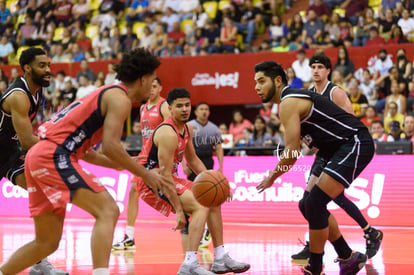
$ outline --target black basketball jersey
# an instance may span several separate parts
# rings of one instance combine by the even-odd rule
[[[304,143],[311,149],[318,149],[318,155],[324,158],[329,159],[345,141],[353,139],[356,134],[361,130],[366,128],[359,120],[352,115],[348,113],[329,100],[328,96],[322,96],[312,91],[293,89],[289,87],[285,87],[281,93],[281,101],[287,98],[306,98],[312,101],[312,107],[309,113],[305,118],[301,120],[301,136]]]
[[[338,86],[330,81],[328,81],[328,82],[321,93],[319,94],[326,97],[331,101],[333,102],[332,94],[334,90],[334,89],[338,88]],[[315,86],[314,86],[309,89],[309,90],[313,92],[318,94],[316,90]]]
[[[0,164],[7,160],[11,154],[15,153],[19,148],[19,141],[12,123],[12,119],[11,114],[6,113],[3,109],[2,106],[4,100],[15,91],[22,91],[26,94],[30,101],[31,106],[28,114],[31,120],[33,121],[40,106],[43,90],[41,87],[37,92],[35,96],[31,94],[26,81],[23,77],[19,77],[11,84],[3,94],[0,99],[0,149],[1,153],[0,160]]]

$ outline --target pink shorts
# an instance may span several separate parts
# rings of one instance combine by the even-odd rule
[[[27,185],[27,190],[29,193],[29,208],[31,216],[38,216],[50,211],[53,211],[56,215],[64,217],[66,210],[66,204],[71,202],[76,190],[80,188],[86,188],[96,192],[100,192],[106,190],[104,186],[100,183],[99,179],[79,165],[76,157],[61,147],[47,140],[41,140],[29,150],[26,156],[25,163],[25,173]]]
[[[169,216],[170,212],[175,212],[172,206],[169,201],[162,198],[157,198],[153,192],[146,185],[141,178],[134,176],[132,180],[133,183],[136,182],[137,192],[142,200],[150,206],[165,216]],[[175,183],[177,194],[180,195],[186,190],[191,188],[193,183],[191,181],[172,175]]]

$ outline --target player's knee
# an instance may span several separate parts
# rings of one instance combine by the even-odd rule
[[[104,208],[103,206],[100,216],[104,218],[114,222],[115,224],[118,219],[120,213],[119,208],[115,202],[111,203],[108,203]]]
[[[309,192],[307,191],[305,191],[302,198],[299,202],[299,205],[298,205],[301,212],[304,218],[307,219],[305,209],[305,202],[308,196],[309,196]]]
[[[317,185],[312,190],[309,195],[305,201],[305,212],[307,219],[309,223],[309,228],[314,230],[325,229],[328,225],[328,219],[330,214],[327,209],[327,205],[331,199],[328,195],[323,192]]]

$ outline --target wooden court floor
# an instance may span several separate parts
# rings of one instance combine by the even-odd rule
[[[290,256],[303,248],[298,243],[298,238],[303,239],[306,225],[272,225],[238,224],[225,224],[224,231],[225,245],[233,258],[251,263],[251,269],[243,274],[260,275],[282,275],[301,274],[301,263],[292,262]],[[136,226],[135,238],[137,247],[135,251],[125,251],[112,253],[110,261],[110,268],[111,274],[171,275],[177,273],[183,257],[179,233],[171,230],[173,224],[169,222],[151,221],[139,221]],[[381,249],[359,274],[380,275],[397,275],[414,274],[414,228],[380,228],[384,233],[384,238]],[[92,264],[90,250],[90,238],[93,220],[71,220],[67,219],[65,225],[62,240],[57,251],[49,257],[49,261],[57,267],[67,270],[71,275],[92,274]],[[1,218],[0,223],[0,242],[2,249],[0,256],[0,263],[8,258],[13,251],[34,238],[32,220],[28,218]],[[343,227],[342,232],[352,249],[365,252],[365,243],[360,229],[356,227]],[[324,260],[326,275],[338,274],[338,264],[334,263],[335,253],[331,245],[327,243]],[[213,259],[211,244],[208,249],[199,251],[200,261],[206,268],[210,267]],[[115,240],[122,239],[126,222],[119,221],[115,233]],[[21,274],[28,274],[27,270]]]

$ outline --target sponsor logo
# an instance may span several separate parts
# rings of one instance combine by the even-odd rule
[[[239,77],[239,72],[230,73],[228,74],[221,74],[217,72],[213,75],[208,74],[210,73],[196,73],[194,77],[192,78],[191,82],[192,86],[211,86],[211,85],[215,86],[215,89],[218,89],[222,87],[231,87],[235,89],[239,88],[238,87]]]

